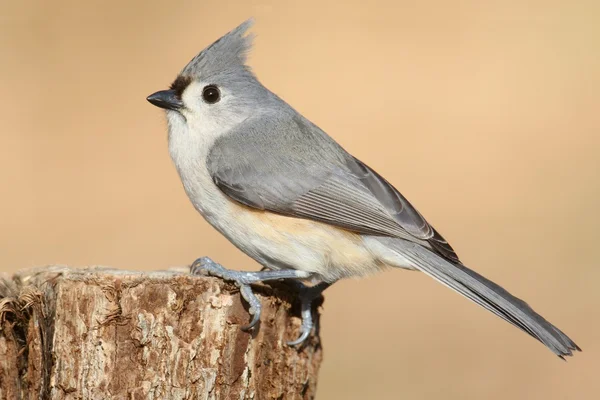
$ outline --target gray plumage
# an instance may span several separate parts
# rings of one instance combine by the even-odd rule
[[[449,260],[457,262],[459,258],[447,243],[397,190],[370,168],[348,153],[323,131],[286,105],[279,104],[277,111],[246,122],[237,129],[219,138],[210,150],[207,165],[215,184],[225,193],[237,201],[260,210],[267,210],[295,217],[307,218],[328,223],[359,233],[389,236],[410,240],[432,249]]]
[[[406,257],[414,261],[418,269],[471,300],[479,305],[532,336],[544,344],[559,357],[571,356],[573,350],[581,350],[568,336],[533,310],[527,303],[511,294],[503,288],[472,270],[459,263],[451,263],[441,257],[414,244],[403,241],[396,241],[389,238],[382,238],[391,248],[395,248]]]
[[[261,256],[268,253],[268,244],[257,244],[239,231],[248,225],[230,228],[218,214],[225,205],[218,197],[222,194],[231,200],[251,208],[305,220],[317,221],[352,232],[367,240],[376,240],[387,252],[410,262],[410,267],[420,270],[539,340],[560,357],[570,355],[579,348],[572,340],[534,311],[524,302],[497,285],[464,266],[450,245],[393,186],[368,166],[348,153],[328,135],[263,86],[244,63],[252,40],[244,34],[251,24],[250,19],[205,49],[184,68],[175,84],[178,103],[185,103],[185,86],[196,81],[216,85],[223,90],[223,104],[207,105],[187,94],[189,103],[180,110],[174,107],[158,105],[169,109],[170,136],[176,131],[178,136],[171,139],[171,153],[181,175],[187,192],[196,206],[211,223],[237,245],[260,262],[276,256]],[[196,118],[194,107],[199,107],[198,129],[206,129],[196,137],[190,135],[191,118]],[[208,179],[212,180],[221,194],[209,187]],[[207,150],[197,151],[188,146],[206,146]],[[237,223],[235,219],[229,219],[229,224]],[[205,157],[197,162],[193,157]],[[202,202],[212,203],[205,207]]]
[[[325,222],[360,233],[381,236],[381,241],[413,261],[417,268],[542,342],[559,356],[572,355],[572,350],[579,349],[575,343],[521,300],[513,296],[501,287],[462,265],[449,245],[425,220],[399,192],[367,166],[349,154],[317,127],[288,109],[287,112],[251,121],[217,140],[209,153],[207,164],[215,183],[225,193],[233,199],[248,206],[296,217]],[[294,148],[293,152],[283,152],[284,148]]]
[[[205,49],[196,56],[185,66],[180,75],[195,77],[199,76],[200,72],[204,76],[209,76],[216,74],[232,73],[241,70],[249,69],[245,64],[248,53],[252,45],[253,35],[246,35],[247,30],[252,26],[253,20],[249,19],[230,32],[219,39]]]

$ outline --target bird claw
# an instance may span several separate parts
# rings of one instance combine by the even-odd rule
[[[260,301],[253,292],[250,284],[260,282],[284,279],[305,279],[310,277],[310,273],[294,270],[269,270],[256,272],[238,271],[228,270],[208,257],[201,257],[194,261],[190,268],[190,272],[195,275],[214,276],[225,280],[234,282],[240,289],[240,293],[242,297],[249,305],[249,314],[253,317],[248,325],[241,327],[242,331],[250,331],[259,324],[262,307]],[[299,297],[301,304],[301,319],[302,319],[299,337],[295,340],[287,342],[288,345],[293,346],[302,344],[309,336],[314,326],[312,315],[312,302],[331,284],[327,283],[322,283],[312,286],[307,286],[301,282],[297,281],[291,281],[299,289]]]
[[[295,340],[286,342],[290,346],[294,346],[302,344],[309,336],[312,330],[314,325],[312,317],[312,302],[314,301],[314,297],[308,297],[304,296],[302,291],[300,295],[301,307],[301,322],[300,333],[299,337]]]
[[[251,287],[248,285],[241,285],[240,288],[240,292],[243,298],[248,302],[249,306],[249,314],[253,317],[249,324],[241,327],[241,328],[245,333],[251,330],[260,322],[260,318],[262,307],[260,301],[253,292]]]
[[[260,317],[262,309],[260,301],[253,292],[249,283],[255,280],[251,272],[236,271],[228,270],[208,257],[201,257],[194,261],[189,271],[195,275],[214,276],[225,280],[234,282],[240,289],[240,293],[242,297],[249,305],[249,313],[252,317],[250,323],[240,328],[245,332],[249,331],[257,325],[260,321]]]
[[[313,316],[312,313],[314,300],[321,296],[322,292],[332,284],[330,283],[322,282],[313,286],[308,286],[301,282],[292,282],[296,285],[299,292],[299,297],[301,308],[301,324],[299,337],[295,340],[286,343],[290,346],[294,346],[302,344],[309,336],[314,326]]]
[[[226,272],[236,272],[226,270],[223,266],[215,262],[208,257],[202,257],[195,260],[192,264],[190,268],[190,273],[193,275],[216,276],[225,279],[230,280],[225,278]]]

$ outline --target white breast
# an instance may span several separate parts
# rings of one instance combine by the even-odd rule
[[[189,130],[185,119],[179,114],[175,112],[168,112],[169,132],[169,151],[172,159],[177,169],[187,194],[196,209],[214,226],[221,216],[217,214],[224,212],[228,202],[223,193],[217,188],[209,174],[206,164],[208,153],[217,136],[215,132],[204,132],[200,134]]]

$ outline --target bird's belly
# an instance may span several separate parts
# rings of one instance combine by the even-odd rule
[[[284,216],[268,212],[250,210],[243,206],[234,205],[233,217],[236,221],[236,232],[231,231],[225,234],[233,243],[237,241],[229,236],[235,236],[239,242],[238,247],[262,264],[274,268],[291,268],[316,273],[324,280],[333,281],[350,276],[360,276],[375,272],[382,266],[364,244],[362,236],[324,223]],[[241,236],[239,231],[245,231]]]
[[[205,170],[195,169],[195,175],[186,175],[180,168],[180,172],[186,193],[196,208],[209,223],[237,247],[261,264],[272,269],[292,268],[317,274],[324,280],[331,281],[351,276],[362,276],[377,272],[384,265],[365,243],[365,238],[359,234],[347,231],[324,223],[285,216],[266,211],[256,210],[236,202],[219,190]]]
[[[274,269],[290,268],[315,273],[323,280],[332,281],[351,276],[363,276],[376,272],[383,267],[371,251],[366,247],[362,236],[324,223],[284,216],[266,211],[255,210],[228,199],[218,213],[205,214],[207,221],[239,248],[262,265]]]

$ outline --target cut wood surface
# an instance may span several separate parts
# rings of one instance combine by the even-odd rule
[[[263,304],[261,323],[255,331],[247,333],[239,329],[249,321],[248,309],[235,286],[210,277],[195,277],[179,271],[136,272],[94,267],[81,269],[55,266],[23,271],[0,280],[0,399],[308,399],[314,397],[322,352],[319,337],[313,334],[301,348],[287,346],[286,341],[295,339],[299,334],[300,321],[292,292],[283,286],[261,287],[256,291]]]

